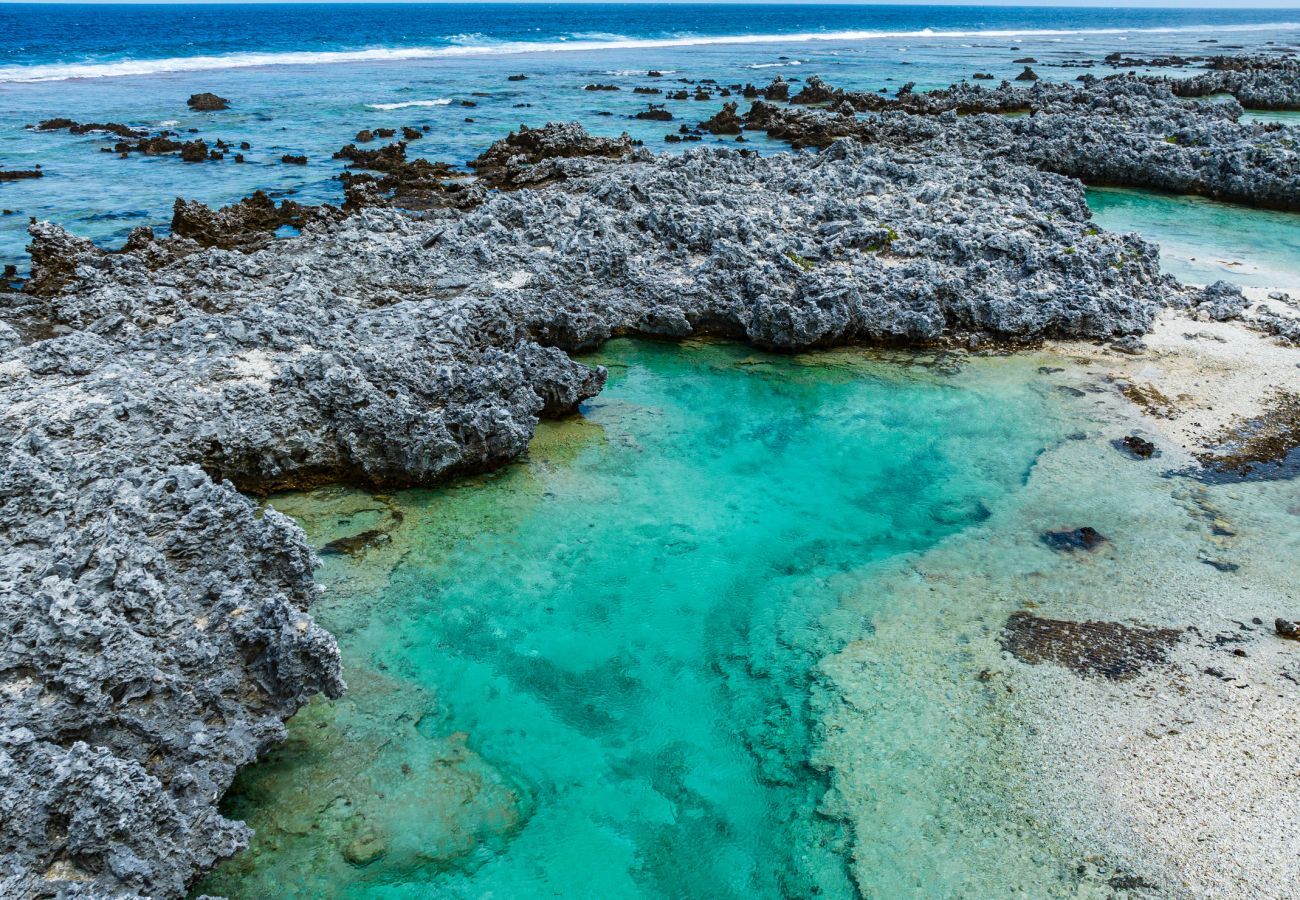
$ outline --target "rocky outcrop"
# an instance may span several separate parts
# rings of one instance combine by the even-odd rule
[[[641,120],[662,121],[671,121],[673,117],[672,113],[667,110],[661,104],[649,104],[647,109],[634,114],[634,118]]]
[[[229,109],[229,100],[209,92],[205,92],[191,95],[187,101],[187,106],[193,111],[221,111]]]
[[[119,123],[80,123],[67,118],[56,118],[42,121],[34,127],[39,131],[47,131],[66,130],[73,134],[78,135],[96,133],[106,133],[129,139],[140,138],[145,136],[148,132]]]
[[[411,210],[433,209],[448,206],[467,206],[481,201],[483,189],[465,182],[466,175],[441,162],[430,162],[424,159],[407,159],[406,142],[398,142],[374,150],[362,149],[350,144],[335,153],[333,158],[346,160],[349,169],[339,176],[344,188],[345,198],[344,209],[350,212],[369,207],[386,206]]]
[[[281,722],[315,693],[343,690],[334,641],[310,620],[312,555],[298,528],[241,496],[341,480],[392,489],[501,465],[523,453],[540,415],[563,415],[600,390],[605,375],[567,356],[618,335],[721,335],[784,350],[857,342],[1029,341],[1046,335],[1103,337],[1142,332],[1176,287],[1159,275],[1155,250],[1134,237],[1097,232],[1076,182],[1004,162],[945,156],[900,158],[845,141],[812,159],[712,150],[655,158],[626,139],[594,139],[574,125],[511,134],[476,162],[481,177],[500,187],[467,209],[435,208],[414,218],[387,208],[305,220],[302,238],[264,243],[262,234],[302,211],[259,197],[219,212],[178,205],[174,254],[140,234],[121,253],[105,253],[51,225],[33,224],[33,288],[0,309],[0,681],[9,699],[0,710],[0,894],[41,897],[77,891],[179,897],[199,873],[243,845],[247,835],[215,807],[236,772],[284,734]]]
[[[790,109],[756,101],[743,118],[747,128],[760,129],[795,146],[826,146],[843,137],[911,152],[957,153],[974,158],[998,158],[1077,178],[1089,184],[1153,188],[1263,207],[1300,211],[1300,153],[1293,128],[1236,122],[1242,111],[1236,103],[1188,103],[1173,96],[1166,88],[1132,79],[1086,82],[1082,87],[1037,85],[1025,91],[1005,85],[993,90],[963,85],[926,95],[909,94],[890,100],[873,95],[839,93],[833,109]],[[1030,116],[1010,117],[993,113],[1028,110]],[[877,114],[864,118],[853,114],[865,107]]]
[[[1219,94],[1231,94],[1244,108],[1274,110],[1300,110],[1300,59],[1293,55],[1282,56],[1242,55],[1213,57],[1206,64],[1207,71],[1188,78],[1164,78],[1147,80],[1163,85],[1179,97],[1207,97]]]
[[[700,130],[719,135],[738,135],[742,132],[743,124],[737,112],[738,103],[734,102],[725,103],[721,110],[710,118],[699,123]]]
[[[312,221],[327,220],[338,216],[338,211],[328,206],[308,207],[285,199],[278,205],[263,192],[259,191],[239,202],[215,211],[201,203],[179,199],[174,204],[171,231],[173,236],[191,241],[201,248],[211,247],[249,252],[268,246],[278,229],[288,226],[301,231]]]
[[[637,144],[626,133],[617,138],[592,137],[578,124],[549,124],[542,128],[531,129],[524,127],[493,144],[469,164],[480,179],[496,187],[515,188],[537,184],[564,177],[563,167],[554,165],[556,161],[578,157],[597,157],[617,159],[630,153]]]

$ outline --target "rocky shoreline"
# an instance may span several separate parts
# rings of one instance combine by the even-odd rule
[[[707,148],[671,158],[562,124],[511,135],[475,161],[476,181],[385,149],[351,154],[376,175],[354,176],[344,210],[273,203],[263,195],[218,212],[178,201],[171,237],[140,230],[112,254],[44,222],[31,225],[33,270],[22,291],[0,294],[0,429],[6,449],[0,496],[3,709],[0,713],[0,893],[25,896],[182,895],[199,875],[246,843],[246,828],[219,815],[216,804],[236,773],[284,735],[283,722],[314,694],[344,691],[334,639],[311,621],[313,555],[298,527],[242,496],[340,481],[387,488],[420,485],[505,464],[523,452],[540,417],[565,415],[601,390],[605,375],[568,357],[616,336],[721,336],[785,352],[847,344],[1014,346],[1050,339],[1112,342],[1131,350],[1169,307],[1216,319],[1240,315],[1239,291],[1187,289],[1161,274],[1153,245],[1092,228],[1078,175],[1103,167],[1162,186],[1288,208],[1300,198],[1296,158],[1267,127],[1237,125],[1234,106],[1191,108],[1158,86],[1120,80],[1047,95],[1033,117],[886,112],[869,121],[838,111],[753,106],[746,126],[827,148],[813,157]],[[1160,131],[1180,138],[1158,153],[1149,145]],[[287,223],[303,232],[293,240],[270,240]]]
[[[845,137],[898,151],[953,152],[975,158],[1001,159],[1076,178],[1092,186],[1116,186],[1154,189],[1285,211],[1300,211],[1300,161],[1293,130],[1282,126],[1240,123],[1243,109],[1236,101],[1188,102],[1175,95],[1168,84],[1125,76],[1073,85],[1039,83],[1026,90],[1005,82],[996,88],[962,84],[932,94],[914,95],[907,90],[895,99],[836,90],[813,78],[803,90],[824,106],[777,106],[757,100],[743,118],[744,125],[800,147],[820,147]]]

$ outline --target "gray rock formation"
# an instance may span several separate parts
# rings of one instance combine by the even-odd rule
[[[1253,109],[1276,110],[1300,110],[1300,58],[1293,56],[1243,56],[1216,56],[1206,63],[1208,71],[1186,78],[1150,78],[1146,80],[1164,85],[1179,97],[1207,97],[1218,94],[1231,94],[1242,106]]]
[[[343,690],[336,645],[311,619],[313,557],[298,527],[241,495],[343,480],[393,489],[501,465],[523,453],[540,415],[561,415],[600,390],[605,376],[566,355],[619,335],[721,335],[786,350],[853,342],[1028,341],[1050,335],[1106,338],[1143,332],[1178,288],[1158,273],[1156,250],[1139,239],[1091,229],[1079,183],[1002,161],[936,154],[896,155],[844,141],[813,158],[708,150],[667,158],[560,126],[514,136],[483,166],[503,185],[547,184],[545,188],[486,193],[473,208],[438,208],[415,217],[390,209],[365,209],[350,217],[302,216],[303,236],[269,243],[141,237],[116,254],[100,251],[50,225],[34,224],[32,285],[0,309],[0,691],[0,895],[15,896],[134,894],[175,898],[216,860],[244,846],[246,831],[215,809],[236,771],[283,736],[282,722],[315,693]],[[258,201],[226,217],[183,207],[195,233],[279,222],[283,210]],[[620,159],[571,158],[574,145]]]
[[[835,93],[830,109],[784,108],[757,101],[744,117],[745,125],[800,146],[825,146],[843,137],[892,148],[936,154],[955,153],[978,158],[1000,158],[1081,179],[1088,184],[1152,188],[1277,209],[1300,211],[1300,131],[1282,126],[1238,123],[1242,107],[1233,101],[1218,103],[1181,101],[1164,86],[1135,79],[1117,78],[1079,86],[1037,84],[1031,89],[1017,89],[1005,83],[992,91],[977,85],[960,85],[927,95],[905,94],[890,101],[871,94]],[[1028,111],[1029,116],[1011,117],[999,113]],[[857,114],[865,109],[876,114],[863,117]]]

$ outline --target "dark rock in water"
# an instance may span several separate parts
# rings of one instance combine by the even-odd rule
[[[1040,536],[1040,540],[1053,550],[1071,552],[1078,550],[1092,551],[1109,540],[1089,525],[1076,529],[1051,531],[1045,532]]]
[[[1277,635],[1283,638],[1293,640],[1300,640],[1300,621],[1294,621],[1277,618],[1275,621],[1275,631]]]
[[[779,74],[767,87],[759,90],[758,92],[765,99],[769,101],[788,101],[790,96],[789,91],[791,86]]]
[[[1277,392],[1261,415],[1234,424],[1217,437],[1215,450],[1198,455],[1201,470],[1182,473],[1212,483],[1287,479],[1300,475],[1300,395]]]
[[[118,123],[79,123],[67,118],[57,118],[42,121],[35,127],[38,131],[67,130],[71,133],[79,135],[102,132],[129,139],[144,137],[148,132]]]
[[[1146,59],[1126,56],[1122,53],[1117,51],[1109,54],[1102,59],[1104,63],[1114,68],[1125,68],[1178,67],[1190,65],[1195,61],[1204,59],[1200,57],[1190,59],[1175,55]]]
[[[0,169],[0,181],[13,181],[43,177],[44,173],[42,169],[22,170],[4,170]]]
[[[638,86],[633,89],[633,93],[651,95],[658,95],[662,93],[660,88]]]
[[[976,80],[995,80],[995,76],[990,73],[985,73],[977,72],[972,75],[972,78]]]
[[[374,129],[374,135],[379,138],[393,138],[396,134],[396,130],[392,128],[381,127]]]
[[[1014,78],[1017,81],[1039,81],[1039,76],[1027,65],[1022,72]]]
[[[663,72],[656,70],[649,70],[647,73],[647,77],[651,77],[658,78],[663,77]]]
[[[429,209],[464,205],[475,202],[481,193],[456,181],[461,175],[444,163],[431,163],[423,159],[407,159],[405,142],[399,142],[373,150],[363,150],[353,145],[347,145],[334,154],[334,158],[347,160],[350,168],[339,177],[344,186],[346,201],[344,207],[348,212],[375,206],[392,206],[408,209]],[[379,176],[356,173],[354,168],[383,173]]]
[[[206,92],[191,95],[187,101],[187,106],[191,109],[197,111],[221,111],[229,108],[229,100],[212,93]]]
[[[1149,459],[1159,454],[1156,447],[1152,442],[1135,435],[1130,435],[1112,442],[1114,446],[1135,459]]]
[[[390,539],[387,533],[381,530],[372,529],[359,534],[333,540],[323,546],[319,552],[323,555],[344,555],[355,556],[375,545],[382,543],[387,543]]]
[[[1081,675],[1099,676],[1112,680],[1130,680],[1149,666],[1167,663],[1169,650],[1183,637],[1184,629],[1127,626],[1116,622],[1094,621],[1079,622],[1041,618],[1023,610],[1009,616],[1000,636],[1001,647],[1023,662],[1033,664],[1052,663],[1066,667]]]
[[[592,84],[588,84],[583,88],[587,91],[618,91],[622,89],[618,86],[613,84],[606,84],[594,83]]]
[[[200,247],[211,247],[248,252],[270,245],[276,230],[287,225],[302,231],[311,222],[337,217],[337,212],[328,207],[306,207],[286,199],[278,205],[263,192],[258,191],[239,202],[215,211],[200,202],[179,199],[174,203],[171,231],[173,235],[192,241]]]
[[[369,143],[375,139],[375,134],[370,129],[364,129],[355,134],[355,141],[358,143]]]
[[[404,141],[412,141],[422,139],[425,133],[420,130],[409,126],[403,126],[401,130]]]
[[[507,80],[513,82],[519,82],[525,80],[527,80],[528,76],[523,74],[516,74],[508,76]]]
[[[285,164],[300,165],[306,165],[308,161],[305,155],[286,154],[282,156],[280,161]]]
[[[710,118],[699,123],[698,129],[718,135],[739,135],[742,130],[742,122],[737,113],[738,104],[734,102],[727,102],[720,111]]]
[[[669,121],[673,119],[672,113],[666,110],[662,105],[656,104],[650,104],[648,108],[635,114],[634,118],[643,120],[664,121]]]
[[[1012,61],[1017,64],[1024,64],[1029,65],[1038,63],[1038,60],[1032,57],[1023,57]]]
[[[180,158],[186,162],[202,162],[209,159],[209,148],[205,142],[201,140],[195,140],[183,144],[180,149]]]
[[[571,124],[548,124],[542,128],[530,129],[524,127],[493,144],[469,164],[482,180],[499,187],[520,187],[564,177],[562,168],[553,164],[559,160],[582,157],[599,157],[617,159],[631,153],[635,144],[626,133],[617,138],[593,137],[579,126]]]
[[[818,76],[811,76],[807,81],[801,91],[790,98],[789,102],[793,104],[814,104],[827,103],[836,99],[837,92],[828,85]]]

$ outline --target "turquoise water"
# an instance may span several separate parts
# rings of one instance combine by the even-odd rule
[[[1250,287],[1300,289],[1300,214],[1254,209],[1193,197],[1127,189],[1098,188],[1087,190],[1088,203],[1097,225],[1114,232],[1134,231],[1160,246],[1163,269],[1182,281],[1195,284],[1211,283],[1220,279]]]
[[[612,372],[607,390],[574,419],[541,425],[526,459],[503,471],[436,489],[381,496],[340,488],[276,498],[272,505],[300,519],[317,548],[337,538],[369,533],[368,547],[354,555],[327,554],[319,577],[328,589],[314,615],[338,636],[351,693],[338,702],[316,701],[290,723],[290,740],[240,776],[223,807],[258,830],[252,849],[219,869],[199,888],[236,897],[851,897],[848,832],[821,803],[826,786],[809,699],[818,689],[817,661],[870,632],[873,616],[888,616],[894,596],[873,590],[879,568],[988,519],[1025,481],[1041,451],[1066,439],[1062,403],[1027,356],[963,360],[841,352],[782,358],[727,344],[662,345],[617,340],[598,359]],[[1006,884],[1026,883],[1018,861],[988,851],[935,866],[944,831],[969,836],[971,824],[920,817],[907,787],[956,775],[926,767],[932,749],[919,745],[881,760],[872,801],[890,813],[876,834],[858,834],[859,846],[918,847],[916,854],[858,877],[858,888],[874,896],[925,895],[928,878],[966,868]],[[1026,848],[1038,838],[991,790],[980,789],[980,815],[1007,818]],[[880,685],[880,709],[907,710],[919,685],[903,674]],[[987,771],[1007,765],[990,747]]]
[[[1257,110],[1246,110],[1241,118],[1241,122],[1266,124],[1275,123],[1290,126],[1300,126],[1300,111],[1279,111]]]

